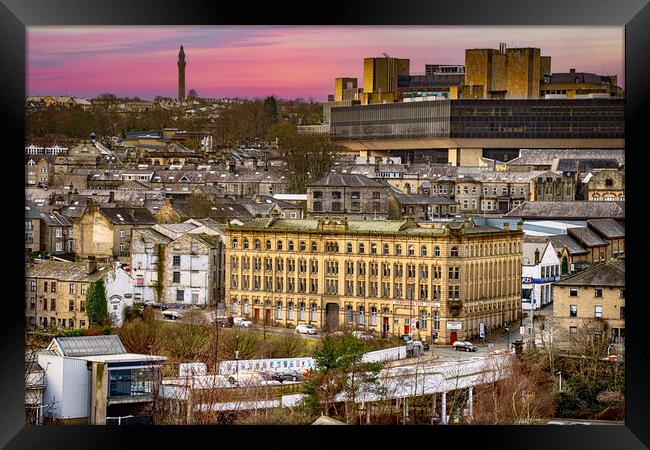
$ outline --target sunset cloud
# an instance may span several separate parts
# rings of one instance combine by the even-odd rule
[[[311,98],[323,101],[333,89],[334,78],[343,76],[362,77],[363,57],[380,56],[384,53],[411,60],[411,73],[423,73],[426,63],[463,64],[465,48],[497,48],[500,41],[511,47],[539,47],[543,55],[552,56],[552,71],[561,72],[574,68],[579,71],[618,75],[619,84],[624,86],[624,29],[620,27],[561,27],[355,26],[99,26],[95,27],[29,27],[27,31],[27,91],[29,95],[72,95],[91,98],[107,91],[120,96],[151,98],[157,95],[175,97],[177,86],[177,55],[180,44],[184,45],[186,56],[186,87],[208,97],[259,97],[273,94],[285,98]]]

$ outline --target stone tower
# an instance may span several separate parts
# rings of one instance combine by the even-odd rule
[[[185,55],[182,44],[178,55],[178,100],[182,102],[185,98],[185,68],[186,64],[185,59]]]

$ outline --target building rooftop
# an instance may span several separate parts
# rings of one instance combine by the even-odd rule
[[[586,219],[607,218],[624,220],[625,216],[624,206],[623,202],[600,202],[578,201],[556,202],[529,202],[527,201],[504,215],[507,217],[517,217],[525,219],[571,219],[575,220]]]
[[[612,219],[593,219],[587,221],[587,226],[594,230],[606,239],[610,239],[625,238],[625,229],[623,225],[616,221]]]
[[[575,274],[567,277],[556,283],[556,285],[563,286],[594,286],[617,287],[625,287],[625,266],[623,261],[609,261],[607,262],[593,266]]]
[[[108,335],[104,336],[88,336],[66,337],[55,337],[47,348],[60,356],[75,357],[81,357],[103,355],[119,355],[127,353],[121,341],[117,335]]]
[[[539,249],[539,257],[540,261],[544,254],[549,243],[545,242],[541,243],[535,243],[524,240],[523,245],[522,265],[527,266],[535,266],[535,252]]]
[[[271,228],[279,231],[298,232],[339,232],[359,234],[381,234],[430,235],[441,236],[446,234],[446,228],[421,227],[412,220],[334,220],[300,219],[256,218],[251,220],[240,226],[232,225],[227,229],[232,230],[242,229],[246,230],[255,229],[267,229]],[[477,226],[463,227],[462,223],[451,223],[447,225],[452,229],[461,230],[465,234],[496,233],[504,233],[502,229],[492,226]]]
[[[571,228],[567,229],[567,234],[572,237],[579,241],[583,246],[588,247],[594,247],[605,246],[609,244],[601,238],[597,233],[586,227],[578,227],[576,228]]]
[[[332,187],[373,187],[386,188],[387,185],[375,180],[362,175],[354,174],[331,173],[307,185],[307,187],[315,187],[319,186]]]
[[[81,282],[93,282],[102,277],[109,271],[110,266],[97,266],[97,270],[90,274],[87,273],[86,262],[67,262],[51,260],[47,260],[33,265],[26,270],[25,278],[36,278],[51,279],[60,281]]]
[[[555,235],[553,236],[548,236],[545,238],[549,241],[556,251],[560,251],[565,247],[570,255],[575,255],[588,254],[588,250],[586,249],[570,236],[568,235]]]
[[[133,207],[129,208],[119,207],[103,207],[98,211],[103,215],[112,223],[118,225],[154,225],[156,222],[152,214],[147,208],[141,207]]]

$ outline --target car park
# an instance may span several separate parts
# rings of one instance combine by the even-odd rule
[[[473,344],[471,342],[463,341],[455,341],[453,345],[455,351],[459,351],[461,350],[466,351],[475,352],[477,351],[477,347]]]
[[[316,335],[318,332],[316,328],[314,326],[310,325],[302,324],[300,324],[296,326],[295,331],[298,333],[303,334]]]

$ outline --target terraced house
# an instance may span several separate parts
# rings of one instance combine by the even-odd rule
[[[226,230],[228,249],[226,260],[226,309],[234,316],[250,317],[253,321],[292,327],[303,322],[330,329],[342,326],[395,335],[412,332],[423,338],[437,337],[439,342],[447,343],[478,335],[480,321],[489,329],[519,318],[521,295],[522,225],[516,229],[472,226],[471,222],[420,225],[412,220],[387,221],[335,220],[287,220],[276,217],[253,219],[242,226],[230,225]]]

